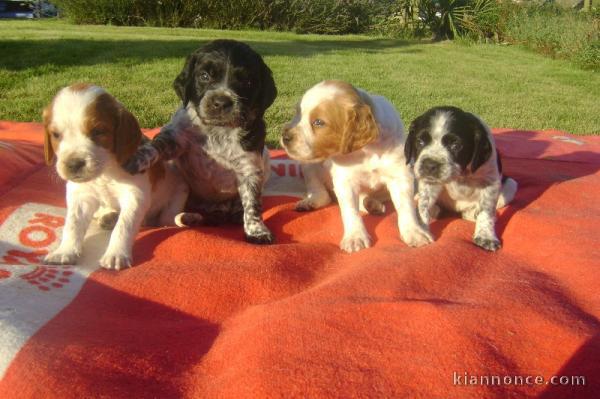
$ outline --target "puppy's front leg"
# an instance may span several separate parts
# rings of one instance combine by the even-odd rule
[[[418,184],[418,209],[420,220],[425,226],[429,226],[432,217],[436,217],[439,212],[439,209],[436,204],[437,199],[442,189],[443,185],[432,185],[421,181]]]
[[[275,240],[273,235],[264,223],[262,216],[262,191],[264,176],[264,172],[260,166],[260,162],[252,165],[246,165],[240,168],[240,172],[238,172],[238,189],[244,212],[243,219],[245,235],[248,242],[256,244],[271,244]]]
[[[170,160],[179,156],[183,151],[185,147],[185,141],[184,134],[178,131],[175,126],[170,124],[163,127],[153,140],[140,146],[131,158],[127,160],[123,166],[130,174],[134,175],[143,172],[148,169],[154,164],[160,160]]]
[[[100,205],[97,199],[89,195],[82,196],[74,191],[71,185],[67,183],[67,214],[61,242],[58,248],[44,258],[44,263],[49,264],[75,264],[81,255],[83,239],[94,214]]]
[[[139,229],[150,204],[149,193],[145,193],[136,187],[131,187],[127,190],[124,190],[119,199],[119,203],[121,210],[116,224],[111,234],[108,246],[104,254],[100,260],[100,265],[107,269],[121,270],[132,265],[132,257],[131,253],[134,239]]]
[[[482,189],[480,195],[478,207],[479,207],[479,211],[476,217],[476,222],[473,240],[476,245],[489,251],[495,251],[501,248],[501,244],[495,232],[496,207],[500,191],[500,182],[498,181]]]
[[[402,174],[388,180],[386,184],[393,203],[398,215],[398,224],[401,237],[406,244],[412,247],[419,247],[433,242],[433,238],[429,231],[428,226],[423,227],[418,221],[414,203],[414,180],[412,174],[406,168]]]
[[[334,184],[334,190],[337,197],[341,213],[344,231],[343,239],[340,244],[341,249],[349,253],[358,251],[371,246],[371,239],[366,229],[359,213],[358,193],[348,184],[343,183],[339,184]],[[343,182],[344,179],[334,179],[334,181]]]

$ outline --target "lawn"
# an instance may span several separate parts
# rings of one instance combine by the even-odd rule
[[[320,80],[334,78],[347,80],[360,87],[387,96],[396,106],[407,123],[430,106],[445,104],[457,105],[480,115],[492,126],[526,129],[558,129],[577,134],[600,134],[600,74],[581,70],[564,61],[550,59],[518,47],[490,45],[463,45],[450,42],[435,43],[393,40],[368,36],[325,36],[267,32],[100,26],[74,26],[61,21],[0,21],[0,120],[39,121],[43,107],[60,87],[78,81],[93,82],[106,88],[124,103],[139,119],[142,126],[153,127],[165,124],[179,102],[170,84],[181,68],[186,55],[207,41],[218,38],[231,38],[245,41],[262,54],[273,71],[280,95],[267,113],[269,143],[274,146],[282,126],[292,117],[294,106],[306,89]]]

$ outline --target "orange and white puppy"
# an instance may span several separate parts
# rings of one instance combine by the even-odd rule
[[[301,161],[307,189],[307,196],[295,206],[297,210],[302,211],[323,207],[331,202],[330,191],[334,192],[339,204],[345,233],[339,247],[346,252],[354,252],[370,246],[372,241],[359,215],[360,204],[371,213],[381,213],[385,208],[381,201],[390,197],[398,214],[398,224],[401,238],[407,245],[417,247],[433,242],[432,237],[427,228],[421,225],[417,217],[413,200],[414,194],[414,176],[407,166],[403,150],[405,139],[403,123],[392,104],[382,96],[372,95],[345,82],[331,80],[320,83],[308,90],[302,98],[293,121],[285,128],[280,142],[291,158]]]
[[[136,118],[120,103],[103,89],[94,85],[77,84],[61,89],[43,112],[45,130],[45,160],[50,166],[56,156],[56,169],[60,177],[67,181],[67,214],[62,239],[58,248],[46,256],[45,262],[51,264],[74,264],[80,256],[84,237],[91,220],[99,210],[106,210],[99,223],[107,228],[113,228],[107,249],[100,260],[100,265],[109,269],[121,269],[131,266],[133,242],[142,222],[151,225],[174,225],[175,216],[183,209],[188,193],[187,186],[172,165],[160,163],[153,169],[145,173],[131,176],[120,165],[133,154],[144,139]]]

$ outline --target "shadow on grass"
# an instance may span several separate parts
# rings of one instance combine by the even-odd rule
[[[94,65],[118,62],[127,65],[172,58],[182,58],[211,40],[127,40],[59,39],[41,40],[0,40],[0,53],[4,55],[0,60],[0,68],[15,71],[49,65],[64,67]],[[309,40],[273,41],[247,41],[251,46],[263,56],[278,56],[307,57],[334,52],[373,53],[389,49],[397,49],[424,42],[383,39],[351,40],[346,41],[332,40],[313,41]],[[398,50],[408,54],[422,51],[414,48]]]

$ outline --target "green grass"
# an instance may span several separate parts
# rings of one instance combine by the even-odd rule
[[[280,95],[267,113],[269,143],[274,146],[282,126],[293,116],[294,106],[306,89],[320,80],[334,78],[347,80],[360,87],[386,96],[394,103],[407,123],[430,106],[445,104],[457,105],[482,116],[491,126],[525,129],[558,129],[577,134],[600,134],[599,74],[581,70],[564,61],[550,59],[518,47],[489,45],[461,45],[450,42],[435,43],[393,40],[367,36],[334,36],[300,35],[289,33],[99,26],[74,26],[61,21],[1,21],[0,27],[0,120],[40,121],[42,109],[60,87],[78,81],[93,82],[106,88],[124,103],[139,119],[143,127],[154,127],[166,123],[179,102],[170,84],[179,72],[186,55],[207,41],[217,38],[231,38],[246,41],[264,56],[273,71]]]

